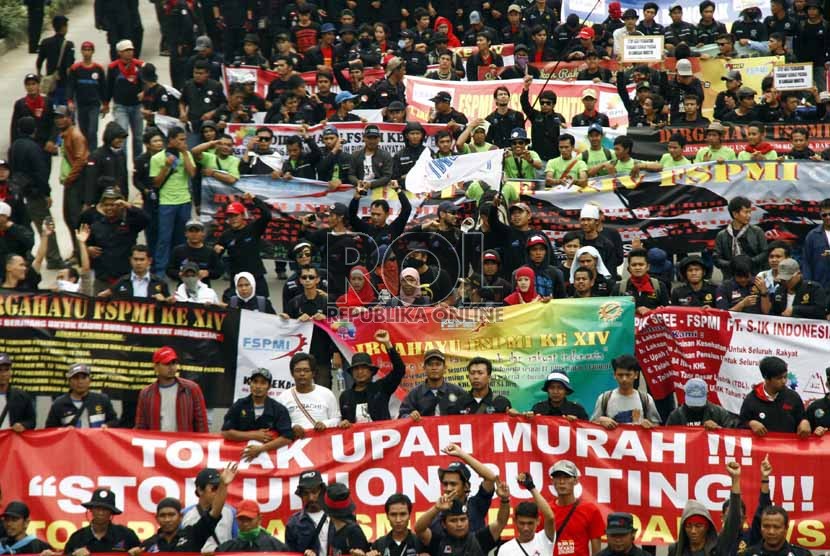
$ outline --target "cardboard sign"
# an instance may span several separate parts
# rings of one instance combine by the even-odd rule
[[[780,91],[795,90],[804,90],[811,89],[814,85],[813,80],[812,63],[800,63],[794,64],[776,65],[773,69],[774,87]]]
[[[664,36],[629,36],[624,38],[622,61],[627,63],[658,62],[663,59],[664,45]]]

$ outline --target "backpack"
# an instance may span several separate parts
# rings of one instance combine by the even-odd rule
[[[661,281],[655,278],[650,277],[650,281],[654,290],[655,295],[659,297],[661,293],[662,287]],[[625,291],[626,291],[629,284],[629,279],[625,277],[619,284],[619,288],[618,290],[620,295],[625,295]]]
[[[607,161],[613,160],[613,156],[610,150],[604,147],[603,146],[602,150],[606,160]],[[586,149],[582,154],[582,159],[587,165],[589,158],[589,153],[590,149]]]
[[[257,311],[264,313],[266,308],[266,298],[263,296],[255,296],[257,304]],[[230,298],[229,305],[230,307],[235,309],[239,307],[240,298],[235,295]]]
[[[615,390],[608,390],[602,394],[601,399],[601,406],[600,408],[602,416],[606,416],[608,404],[611,396]],[[641,405],[644,413],[643,418],[646,418],[645,414],[647,411],[649,406],[648,401],[648,395],[638,390],[637,392],[640,398]]]

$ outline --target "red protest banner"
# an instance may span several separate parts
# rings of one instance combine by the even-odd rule
[[[294,494],[300,472],[319,468],[328,483],[337,480],[347,483],[357,508],[357,520],[371,540],[389,531],[382,509],[386,498],[397,491],[407,494],[415,503],[413,519],[439,497],[440,486],[437,469],[453,461],[440,450],[452,442],[496,469],[510,484],[514,503],[530,497],[512,481],[520,471],[529,470],[544,496],[551,500],[555,492],[548,474],[553,463],[563,458],[573,461],[582,471],[577,494],[599,505],[603,513],[626,511],[634,514],[640,544],[665,544],[676,536],[681,510],[688,499],[698,499],[717,517],[730,485],[724,464],[734,460],[743,466],[741,483],[750,516],[757,501],[760,462],[767,453],[774,467],[771,485],[774,500],[790,511],[790,540],[809,548],[830,548],[825,525],[830,519],[830,483],[818,480],[830,455],[827,443],[818,438],[800,441],[793,435],[770,434],[763,438],[752,437],[748,431],[706,431],[701,428],[669,427],[650,430],[622,426],[609,431],[589,423],[539,417],[531,420],[492,415],[425,418],[419,424],[407,419],[354,425],[351,429],[314,433],[274,453],[263,453],[251,463],[241,462],[238,479],[230,486],[229,504],[237,504],[241,498],[257,500],[264,515],[262,527],[282,538],[288,516],[301,508],[300,500]],[[217,435],[154,433],[125,430],[53,429],[17,434],[7,430],[0,434],[4,457],[0,472],[4,500],[26,500],[32,512],[31,531],[57,548],[89,518],[83,506],[95,487],[110,487],[125,515],[117,518],[144,538],[155,532],[154,505],[165,496],[181,497],[186,505],[194,503],[194,476],[205,466],[220,468],[239,458],[243,444],[227,442]],[[478,477],[473,477],[473,493],[478,489]],[[510,538],[515,532],[509,527],[503,534]]]

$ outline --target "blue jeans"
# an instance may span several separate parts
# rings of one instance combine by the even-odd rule
[[[77,105],[77,110],[76,115],[77,123],[81,131],[87,140],[90,152],[96,150],[98,145],[98,132],[100,113],[100,105],[95,104],[93,105]]]
[[[133,149],[132,155],[133,159],[142,153],[143,147],[142,137],[144,128],[144,120],[140,110],[142,105],[129,106],[114,104],[113,113],[114,120],[123,128],[131,134]]]
[[[158,209],[158,230],[156,248],[153,264],[153,272],[161,276],[165,273],[173,247],[185,242],[185,225],[191,216],[191,203],[177,205],[161,205]]]

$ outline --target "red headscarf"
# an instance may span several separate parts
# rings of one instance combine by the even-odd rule
[[[362,307],[376,300],[376,296],[368,270],[362,266],[356,266],[350,271],[350,275],[356,272],[360,272],[364,278],[364,283],[361,289],[357,290],[349,284],[347,292],[339,297],[336,302],[337,306],[344,307]]]
[[[458,37],[454,34],[453,27],[452,23],[448,19],[444,17],[437,17],[434,24],[434,31],[439,33],[439,25],[446,25],[448,28],[447,32],[448,42],[448,47],[453,48],[462,46],[461,42]]]
[[[505,305],[514,305],[518,304],[529,303],[537,299],[538,296],[536,292],[535,283],[535,272],[529,266],[523,266],[518,269],[515,274],[515,279],[517,282],[520,277],[524,277],[530,279],[530,286],[527,292],[521,292],[517,284],[515,291],[509,295],[504,300]]]
[[[391,260],[387,259],[382,264],[377,266],[375,270],[375,274],[379,279],[378,289],[386,289],[395,296],[397,296],[399,292],[399,279],[400,281],[399,269],[397,260]]]

